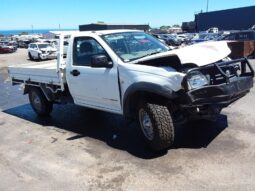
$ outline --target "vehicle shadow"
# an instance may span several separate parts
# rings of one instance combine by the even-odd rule
[[[30,58],[25,59],[29,62],[33,63],[37,62],[38,63],[43,63],[50,60],[56,60],[54,59],[44,59],[46,60],[35,59],[31,60]]]
[[[55,105],[51,116],[44,118],[38,117],[34,112],[29,104],[23,105],[5,110],[3,112],[29,121],[44,126],[48,126],[73,132],[77,135],[66,138],[67,141],[89,137],[105,142],[108,145],[116,149],[124,150],[137,157],[144,159],[151,159],[159,157],[167,153],[168,152],[152,152],[147,146],[141,132],[136,123],[129,123],[124,120],[122,116],[104,112],[85,108],[73,105]],[[176,141],[172,148],[172,149],[187,148],[195,149],[205,147],[227,127],[227,117],[222,114],[216,122],[197,122],[177,128],[176,131]]]
[[[226,115],[222,114],[220,114],[217,119],[216,121],[200,120],[195,121],[191,121],[186,124],[185,125],[176,127],[175,136],[175,142],[172,148],[176,149],[181,148],[189,148],[193,149],[206,148],[222,131],[228,127],[228,120]]]

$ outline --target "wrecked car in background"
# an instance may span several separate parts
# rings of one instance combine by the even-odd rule
[[[60,35],[60,43],[58,60],[50,63],[38,65],[28,64],[8,67],[8,71],[13,84],[24,84],[24,93],[29,95],[30,103],[33,109],[38,115],[43,116],[50,114],[55,103],[72,103],[82,106],[119,114],[130,120],[137,120],[144,136],[150,147],[155,150],[165,150],[174,143],[176,125],[191,119],[206,119],[213,120],[220,114],[221,110],[247,94],[253,86],[254,72],[248,60],[244,58],[236,60],[226,59],[231,52],[225,41],[201,43],[173,50],[150,35],[141,31],[133,30],[103,30],[97,31],[73,32],[69,42],[69,49],[66,60],[63,59],[63,45],[64,37]]]
[[[57,49],[48,43],[42,43],[36,42],[38,43],[30,43],[28,49],[28,56],[30,60],[38,60],[55,59],[57,56]]]

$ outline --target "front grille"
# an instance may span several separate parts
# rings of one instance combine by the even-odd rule
[[[206,76],[209,81],[210,85],[217,85],[230,82],[233,79],[243,76],[250,75],[254,76],[254,72],[249,62],[246,58],[241,58],[243,59],[231,60],[233,61],[220,62],[201,67],[193,70],[198,70]]]
[[[214,64],[207,67],[202,67],[200,71],[202,73],[206,76],[211,86],[212,85],[216,85],[224,83],[226,83],[226,80],[229,79],[234,78],[239,76],[241,68],[238,63],[229,64],[229,65],[220,66],[220,63],[218,64],[219,68],[215,65]],[[218,69],[220,68],[221,70]]]
[[[254,71],[249,62],[246,58],[242,58],[242,59],[233,60],[224,62],[219,62],[200,67],[192,69],[188,71],[185,78],[184,79],[182,84],[185,89],[188,90],[187,81],[188,76],[191,75],[194,71],[198,71],[205,75],[209,81],[209,85],[218,85],[231,82],[237,78],[244,76],[250,76],[254,77]]]

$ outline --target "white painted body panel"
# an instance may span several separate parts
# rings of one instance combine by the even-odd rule
[[[118,74],[118,58],[105,42],[97,35],[88,31],[85,35],[77,35],[74,37],[92,37],[104,48],[111,58],[113,62],[113,67],[108,69],[109,68],[93,68],[89,66],[74,66],[72,58],[72,52],[69,52],[69,57],[67,58],[66,75],[67,82],[71,93],[74,100],[75,104],[83,106],[89,107],[120,114],[122,113],[121,102],[119,93]],[[73,70],[78,70],[81,74],[75,77],[69,73]],[[70,46],[73,47],[73,42],[74,36],[70,41]]]
[[[198,66],[202,66],[213,63],[219,61],[228,56],[231,52],[226,42],[222,41],[218,41],[212,42],[214,41],[207,41],[209,42],[204,42],[184,47],[180,49],[172,50],[171,52],[177,55],[179,58],[182,64],[187,63],[193,63],[197,65]]]
[[[49,61],[37,63],[38,62],[24,64],[20,65],[9,66],[8,68],[10,77],[13,78],[20,80],[26,81],[28,80],[36,82],[44,83],[48,84],[61,85],[60,79],[58,74],[57,71],[57,61],[55,60],[53,61]]]
[[[129,64],[120,64],[119,67],[120,77],[121,87],[123,91],[122,92],[124,93],[128,87],[134,83],[139,82],[147,82],[157,84],[157,85],[167,87],[172,90],[177,91],[181,89],[181,84],[182,80],[185,75],[185,74],[177,72],[176,70],[170,67],[156,67],[143,65]]]

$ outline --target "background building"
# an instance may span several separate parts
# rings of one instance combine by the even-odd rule
[[[220,30],[243,30],[248,29],[254,25],[255,25],[255,6],[252,6],[248,7],[239,8],[224,10],[209,12],[204,13],[200,13],[195,15],[196,31],[204,31],[212,27],[216,27]]]
[[[134,29],[148,31],[150,28],[150,26],[146,24],[142,25],[128,24],[114,24],[98,23],[93,23],[91,24],[79,25],[79,30],[82,31],[99,30],[106,30],[123,29]]]

